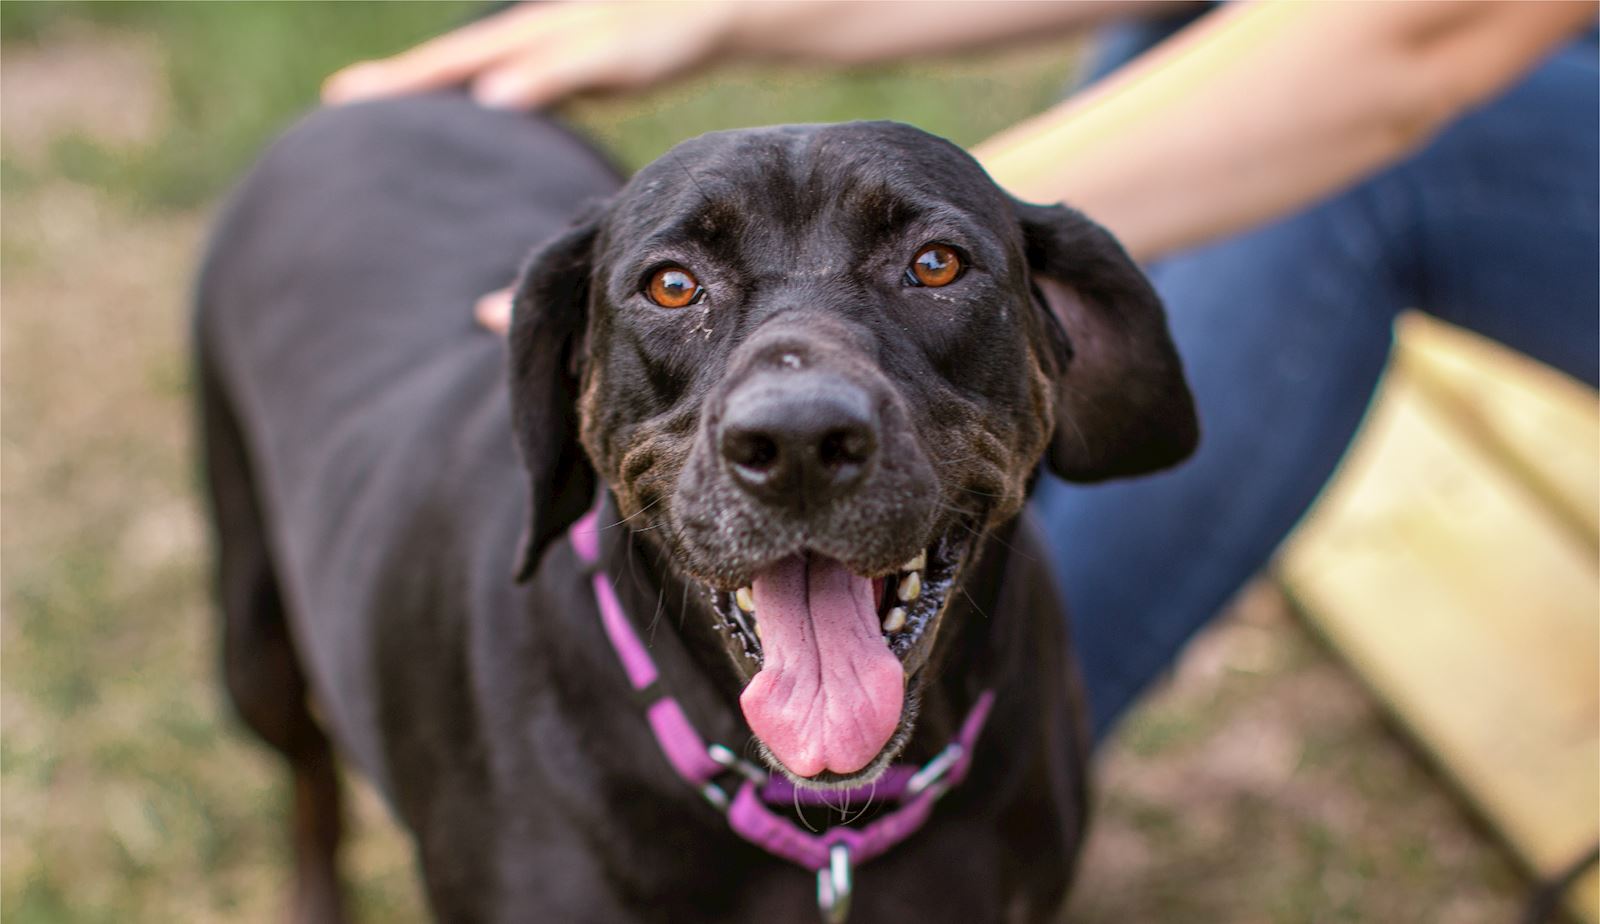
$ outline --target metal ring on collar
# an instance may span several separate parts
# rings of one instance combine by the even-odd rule
[[[819,909],[826,924],[845,924],[849,915],[853,890],[853,866],[849,846],[841,841],[830,845],[828,866],[818,870],[817,889]]]

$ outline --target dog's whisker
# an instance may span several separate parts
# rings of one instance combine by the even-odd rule
[[[965,596],[969,603],[979,614],[986,621],[990,619],[988,614],[976,601],[963,585],[960,589],[963,596]]]
[[[628,577],[630,581],[637,581],[637,574],[635,569],[638,557],[635,544],[631,542],[625,542],[625,546],[626,552],[625,557],[627,568]]]
[[[699,182],[690,168],[685,164],[681,158],[674,158],[672,162],[680,168],[700,195],[702,202],[710,203],[711,199]]]
[[[816,833],[820,830],[808,820],[799,797],[799,787],[791,787],[793,807],[795,813],[803,825],[812,833]]]
[[[636,518],[644,514],[659,503],[663,499],[659,495],[657,498],[638,510],[601,528],[608,529],[625,524]]]
[[[656,608],[648,625],[647,630],[650,644],[653,648],[656,628],[661,620],[664,610],[665,588],[658,590],[658,596]]]
[[[1068,425],[1081,446],[1086,450],[1090,447],[1091,443],[1087,436],[1071,414],[1066,414],[1058,413],[1056,416],[1056,423],[1058,428],[1064,423]]]
[[[938,502],[937,506],[943,511],[957,514],[964,518],[970,518],[974,519],[978,518],[981,511],[968,509],[957,505],[944,502]],[[958,521],[964,528],[972,529],[959,519]]]
[[[844,809],[840,812],[846,816],[841,823],[849,825],[864,817],[872,806],[876,794],[877,780],[874,780],[870,785],[867,797],[862,805],[851,814],[849,807],[849,793],[845,792],[844,803]]]
[[[861,808],[860,812],[851,820],[853,821],[865,816],[866,813],[873,807],[876,799],[879,780],[874,780],[870,787],[868,795]]]

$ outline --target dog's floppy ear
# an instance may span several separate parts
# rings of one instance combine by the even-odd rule
[[[1167,327],[1163,305],[1148,280],[1110,233],[1072,208],[1016,202],[1035,299],[1040,302],[1057,367],[1056,427],[1047,456],[1051,469],[1063,479],[1088,482],[1147,473],[1174,465],[1187,457],[1198,443],[1198,425],[1192,397]]]
[[[590,293],[590,282],[600,209],[596,207],[532,253],[521,275],[515,293],[509,338],[513,432],[531,484],[529,520],[517,553],[515,576],[520,583],[531,578],[547,545],[584,514],[592,502],[596,484],[595,473],[579,442],[578,400]]]

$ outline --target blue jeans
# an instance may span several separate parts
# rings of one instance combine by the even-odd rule
[[[1330,477],[1360,423],[1390,351],[1394,319],[1414,307],[1497,340],[1595,386],[1600,358],[1600,234],[1600,123],[1595,41],[1592,35],[1557,52],[1505,95],[1459,120],[1417,155],[1300,214],[1228,240],[1177,255],[1148,268],[1161,295],[1201,413],[1202,445],[1193,459],[1170,473],[1106,486],[1078,487],[1045,477],[1033,500],[1068,597],[1097,741],[1240,587],[1263,566]],[[1128,58],[1176,28],[1170,23],[1118,28],[1112,58]]]

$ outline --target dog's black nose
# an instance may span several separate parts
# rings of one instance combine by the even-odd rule
[[[821,506],[851,491],[865,476],[878,449],[877,426],[870,399],[862,389],[817,373],[764,374],[740,386],[727,400],[721,424],[720,449],[735,482],[766,503],[802,510]]]

